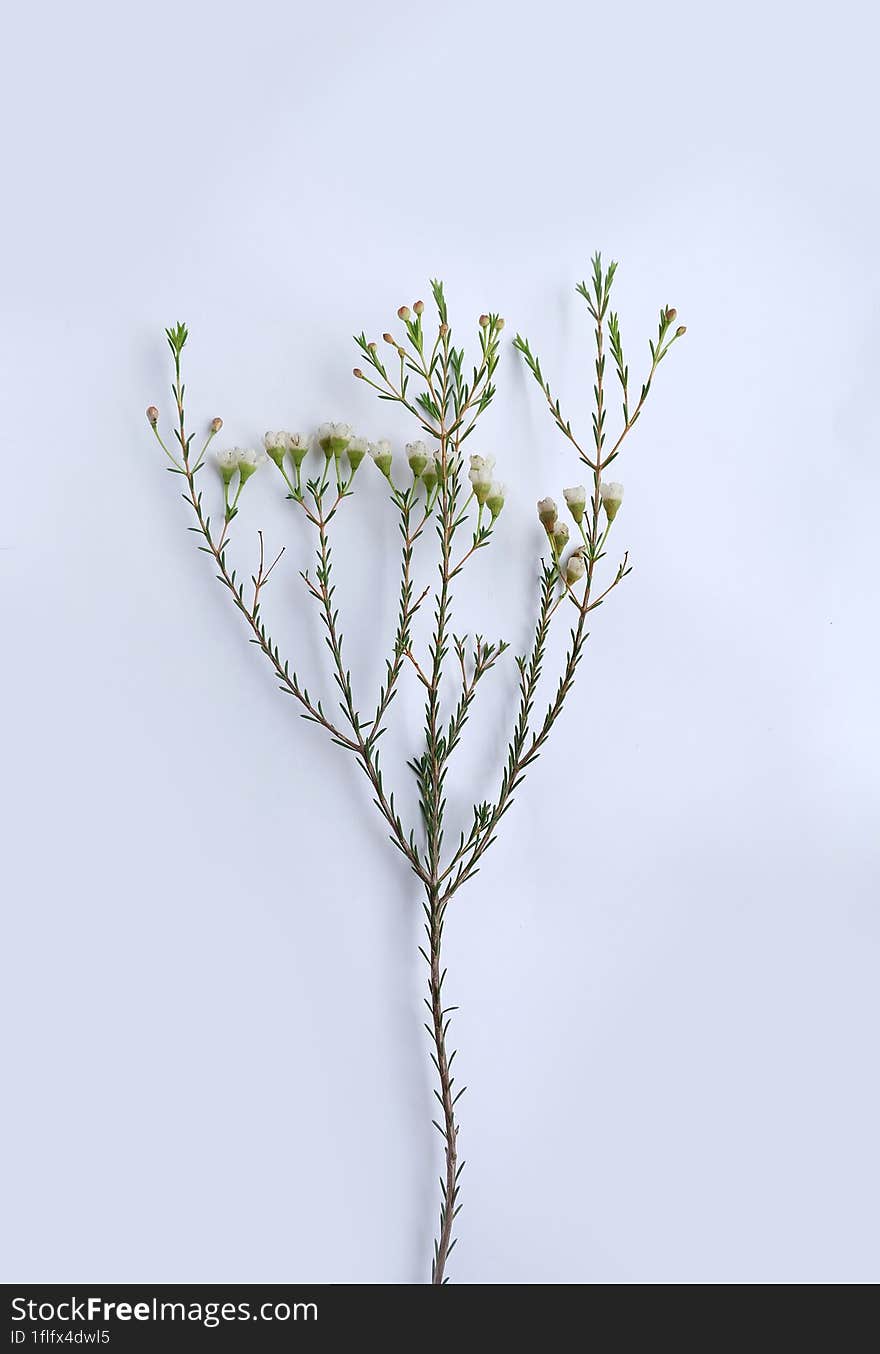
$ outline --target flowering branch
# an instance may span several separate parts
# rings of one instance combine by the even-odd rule
[[[519,701],[496,797],[473,806],[471,826],[450,850],[444,849],[449,763],[464,734],[479,685],[508,649],[506,642],[456,635],[453,630],[454,591],[474,555],[491,544],[507,491],[494,476],[494,457],[474,453],[465,468],[464,446],[493,402],[504,320],[495,312],[479,316],[477,360],[468,369],[464,348],[455,346],[442,283],[431,282],[437,332],[428,335],[423,301],[399,308],[400,335],[383,334],[396,359],[390,371],[376,344],[362,333],[355,339],[364,363],[353,375],[415,418],[421,438],[406,445],[406,482],[397,483],[392,444],[356,437],[347,424],[323,424],[311,445],[324,461],[315,477],[303,476],[310,440],[299,434],[272,431],[264,437],[265,454],[235,448],[215,456],[223,493],[223,522],[219,533],[213,529],[196,480],[222,421],[214,418],[200,453],[194,458],[185,415],[181,360],[188,333],[182,324],[166,331],[174,366],[174,451],[158,432],[158,409],[151,405],[146,414],[174,474],[182,475],[196,530],[257,644],[269,661],[283,691],[296,699],[302,717],[323,727],[335,743],[352,753],[370,783],[372,796],[393,841],[424,889],[426,944],[421,950],[428,968],[427,1021],[440,1115],[433,1121],[443,1140],[445,1165],[430,1283],[445,1284],[460,1196],[457,1103],[465,1088],[457,1089],[449,1038],[452,1007],[445,1002],[442,940],[448,905],[460,888],[474,876],[531,764],[538,758],[572,688],[588,635],[586,620],[630,572],[627,554],[605,586],[596,584],[610,532],[623,500],[623,487],[604,476],[643,409],[659,363],[684,331],[671,308],[661,310],[657,338],[650,344],[651,366],[633,404],[618,318],[609,305],[616,264],[605,268],[596,254],[590,283],[578,284],[594,325],[595,353],[591,450],[571,428],[526,338],[513,341],[539,386],[556,425],[591,472],[591,485],[566,488],[563,496],[579,540],[570,550],[570,530],[550,497],[537,504],[549,551],[538,576],[539,592],[533,641],[528,652],[517,657]],[[262,531],[250,605],[226,556],[246,484],[267,457],[277,467],[294,508],[315,538],[315,567],[300,576],[321,617],[341,716],[330,717],[281,656],[260,615],[264,590],[285,551],[266,566]],[[400,578],[394,638],[372,714],[362,717],[345,657],[344,636],[335,594],[331,532],[365,459],[387,480],[400,531]],[[407,665],[425,694],[423,747],[408,763],[418,788],[420,823],[405,824],[384,781],[378,750]],[[553,616],[565,600],[577,612],[560,674],[543,716],[535,717]],[[606,348],[622,392],[623,428],[607,450]],[[432,521],[437,541],[435,582],[418,586],[415,549]],[[427,659],[420,662],[414,653],[413,622],[430,595],[434,609]],[[467,528],[471,544],[458,543]]]

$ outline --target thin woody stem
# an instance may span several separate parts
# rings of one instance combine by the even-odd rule
[[[427,886],[429,879],[394,807],[393,797],[386,796],[379,766],[378,753],[362,735],[362,724],[354,704],[350,676],[344,665],[341,637],[332,603],[330,548],[327,526],[329,518],[324,517],[320,491],[315,495],[319,541],[318,593],[336,671],[336,680],[343,694],[343,708],[352,727],[354,749],[373,789],[376,803],[392,830],[392,839],[407,859],[414,872]]]
[[[183,473],[189,490],[184,496],[194,511],[199,531],[206,541],[206,547],[218,566],[220,581],[226,586],[253,633],[253,640],[268,659],[284,689],[303,706],[308,718],[322,725],[336,741],[354,751],[357,746],[323,714],[302,689],[295,673],[290,672],[287,664],[281,662],[276,647],[272,645],[260,621],[258,605],[249,607],[243,598],[243,593],[226,564],[224,550],[212,537],[209,522],[203,512],[200,495],[196,488],[193,470],[185,460]]]
[[[371,744],[379,734],[381,722],[395,694],[396,688],[408,649],[411,622],[428,593],[428,588],[414,601],[411,573],[413,548],[421,534],[432,510],[427,506],[415,530],[410,530],[410,520],[412,505],[407,495],[400,499],[401,527],[403,536],[399,620],[394,646],[392,661],[388,665],[387,680],[381,692],[372,725],[366,741],[367,745]]]
[[[451,1059],[447,1052],[447,1037],[450,1019],[450,1008],[444,1008],[442,991],[445,972],[441,967],[441,949],[445,904],[439,897],[436,886],[428,890],[429,980],[431,1023],[429,1028],[434,1044],[433,1058],[437,1070],[440,1088],[435,1094],[441,1106],[443,1118],[442,1125],[434,1121],[444,1140],[445,1177],[441,1179],[442,1194],[437,1237],[435,1241],[431,1275],[431,1285],[441,1285],[448,1281],[445,1276],[446,1261],[455,1243],[452,1237],[453,1222],[458,1211],[459,1176],[462,1168],[459,1164],[457,1147],[458,1127],[455,1117],[455,1100],[451,1070]]]

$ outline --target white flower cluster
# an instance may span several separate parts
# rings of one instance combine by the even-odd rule
[[[328,459],[332,456],[338,457],[342,455],[353,435],[353,430],[350,425],[343,423],[326,422],[320,426],[316,435],[316,440],[318,445]]]
[[[266,432],[263,439],[265,454],[236,448],[217,453],[216,463],[226,487],[237,472],[243,484],[267,456],[279,468],[292,489],[285,468],[286,457],[290,457],[297,472],[295,492],[299,493],[299,472],[311,445],[307,435],[278,430]],[[346,456],[353,476],[366,456],[373,460],[378,470],[391,482],[393,454],[391,444],[386,438],[373,442],[355,434],[350,424],[329,421],[318,428],[312,443],[318,447],[328,462]],[[474,496],[481,508],[487,507],[494,522],[504,507],[506,491],[504,484],[494,479],[494,457],[471,456],[469,476]],[[409,467],[415,479],[423,483],[429,496],[433,494],[442,476],[442,460],[440,451],[429,448],[423,440],[406,443],[405,453]]]
[[[224,484],[228,486],[237,471],[239,473],[240,486],[244,484],[266,459],[263,453],[249,449],[233,448],[218,452],[215,459]]]
[[[308,440],[303,434],[278,431],[265,433],[264,444],[267,454],[279,468],[283,467],[284,458],[289,453],[295,466],[300,467],[308,451]]]

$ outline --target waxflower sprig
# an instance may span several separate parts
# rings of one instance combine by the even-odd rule
[[[430,1283],[447,1284],[454,1221],[460,1209],[459,1100],[450,1035],[453,1008],[446,999],[442,943],[448,906],[461,887],[473,878],[530,766],[539,755],[571,690],[586,638],[585,621],[629,571],[627,555],[601,590],[593,585],[611,528],[623,503],[623,486],[604,475],[644,406],[658,364],[685,329],[672,330],[675,310],[663,309],[649,373],[632,407],[618,319],[608,306],[616,264],[604,269],[597,254],[590,287],[579,285],[594,323],[596,348],[592,445],[576,437],[525,338],[514,340],[549,404],[554,421],[592,473],[592,487],[578,484],[564,490],[564,500],[578,539],[570,549],[572,531],[549,496],[537,505],[550,553],[538,570],[537,612],[531,647],[514,659],[519,675],[518,704],[495,797],[473,804],[471,825],[447,844],[447,786],[454,754],[476,705],[477,689],[509,648],[505,641],[458,635],[453,629],[455,594],[470,560],[491,543],[507,495],[490,454],[465,448],[495,398],[503,319],[495,312],[478,317],[476,358],[469,365],[464,347],[455,345],[442,283],[432,282],[433,317],[422,300],[397,309],[398,328],[383,335],[391,360],[363,332],[355,338],[364,364],[353,375],[408,412],[418,432],[401,453],[386,439],[370,441],[344,422],[327,422],[310,437],[301,432],[267,431],[261,451],[230,447],[213,457],[219,481],[218,527],[203,503],[200,475],[222,421],[215,417],[197,454],[186,426],[180,361],[188,333],[182,324],[165,331],[173,358],[176,423],[171,448],[158,431],[159,409],[149,406],[147,419],[183,488],[201,543],[285,693],[294,697],[303,718],[324,728],[334,743],[353,755],[370,782],[371,795],[394,844],[419,882],[424,914],[428,1021],[439,1111],[433,1122],[442,1139],[444,1163]],[[305,687],[272,638],[261,615],[265,589],[285,550],[265,565],[263,533],[258,531],[259,557],[248,587],[239,581],[226,553],[245,487],[267,459],[278,471],[295,518],[314,537],[315,565],[300,576],[324,628],[339,711],[331,712]],[[349,669],[335,583],[332,541],[363,462],[371,461],[384,481],[400,528],[400,565],[396,621],[379,689],[367,698]],[[407,762],[418,790],[419,820],[405,822],[386,778],[379,751],[407,672],[424,704],[423,741]],[[578,611],[563,667],[544,715],[535,714],[553,616],[566,599]],[[622,390],[624,425],[616,443],[606,447],[605,368],[606,340]],[[432,619],[428,641],[417,643],[413,622],[430,597]],[[434,557],[425,582],[423,535],[433,525]]]
[[[604,478],[604,473],[620,453],[622,444],[641,414],[658,366],[675,342],[687,333],[684,324],[672,329],[678,314],[674,308],[664,306],[660,311],[657,339],[649,342],[651,365],[634,408],[629,401],[629,370],[624,359],[619,317],[608,308],[617,264],[613,262],[603,269],[600,253],[594,256],[591,282],[580,281],[576,290],[585,300],[594,324],[595,358],[594,406],[591,420],[593,449],[585,451],[560,407],[527,340],[518,334],[513,341],[547,400],[555,424],[575,447],[582,462],[594,472],[591,492],[582,484],[563,489],[565,503],[581,539],[569,555],[563,555],[570,538],[569,526],[559,518],[556,502],[548,496],[538,502],[538,517],[548,536],[553,570],[563,589],[557,601],[566,595],[581,613],[577,636],[583,633],[583,621],[630,572],[626,554],[607,588],[597,598],[593,595],[594,569],[601,559],[613,523],[623,502],[624,490],[622,483]],[[617,377],[622,392],[623,426],[612,446],[606,450],[605,350],[606,324]],[[584,582],[583,595],[576,592],[576,585]]]

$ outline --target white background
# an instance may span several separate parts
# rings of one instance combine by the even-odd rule
[[[860,1282],[877,1281],[878,645],[878,240],[876,32],[869,5],[695,5],[325,4],[97,4],[33,6],[8,19],[3,83],[2,498],[4,793],[5,1279],[9,1281],[424,1282],[440,1169],[423,1020],[418,895],[370,805],[364,776],[280,695],[196,542],[142,413],[153,399],[170,416],[163,325],[187,320],[189,409],[198,427],[220,412],[229,443],[253,444],[265,429],[347,417],[369,436],[411,437],[410,425],[351,379],[354,331],[378,335],[441,274],[462,338],[482,309],[497,309],[534,341],[571,417],[588,430],[590,325],[574,288],[596,247],[621,261],[616,294],[630,366],[640,373],[660,304],[675,304],[690,332],[666,363],[618,470],[628,489],[614,544],[630,548],[635,572],[597,617],[575,694],[474,884],[457,898],[446,929],[462,1098],[463,1205],[451,1279],[465,1283]],[[508,340],[480,450],[496,454],[509,496],[494,548],[478,557],[455,621],[524,646],[534,615],[535,499],[580,478]],[[354,674],[369,698],[393,627],[393,519],[369,464],[337,534],[339,593]],[[310,687],[330,693],[318,622],[296,577],[309,548],[269,466],[247,487],[235,558],[252,567],[257,525],[289,550],[266,596],[266,612]],[[495,786],[514,709],[513,659],[487,679],[450,790],[455,822]],[[422,724],[416,681],[408,683],[385,765],[404,788]],[[549,682],[562,659],[561,626],[546,664]]]

